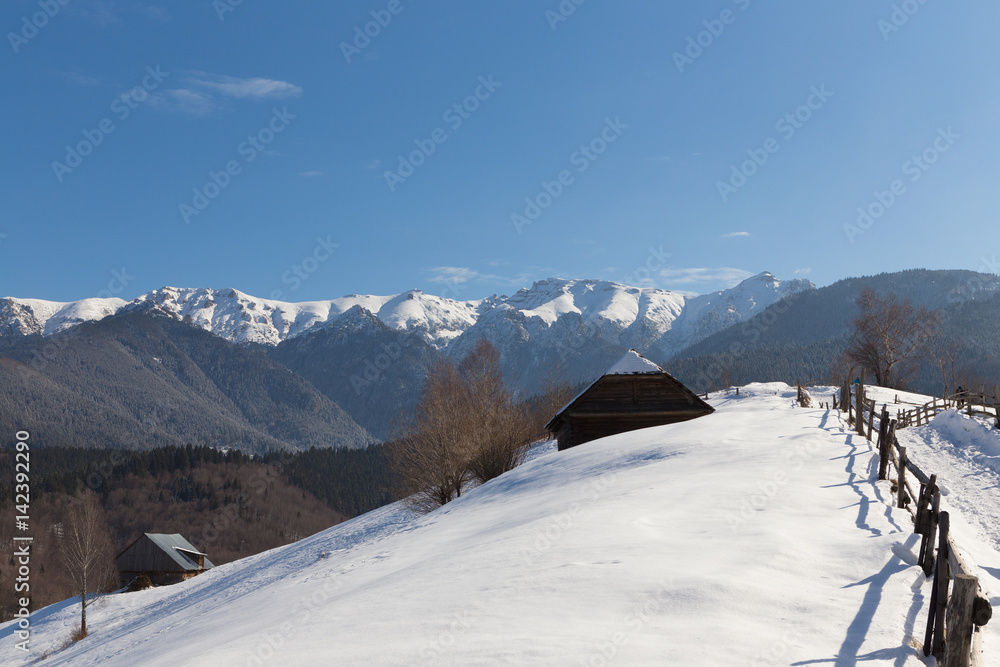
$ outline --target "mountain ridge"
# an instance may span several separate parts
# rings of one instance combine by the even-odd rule
[[[668,290],[634,287],[613,281],[550,278],[538,281],[508,297],[495,295],[481,300],[458,301],[413,290],[386,296],[352,294],[335,299],[292,303],[255,297],[235,289],[161,287],[127,302],[121,299],[88,299],[72,302],[52,302],[36,299],[0,298],[0,336],[39,334],[45,336],[64,331],[84,321],[98,321],[115,313],[134,312],[164,316],[194,325],[234,343],[273,345],[334,324],[358,306],[370,312],[390,328],[415,334],[433,347],[449,353],[455,342],[477,329],[488,329],[491,322],[510,318],[511,311],[519,312],[526,331],[537,338],[567,315],[579,314],[586,329],[594,328],[606,339],[627,347],[658,347],[676,351],[727,326],[746,319],[764,307],[791,294],[817,289],[807,280],[780,281],[767,271],[747,279],[732,288],[694,297]]]

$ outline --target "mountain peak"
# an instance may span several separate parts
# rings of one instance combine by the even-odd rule
[[[136,312],[168,317],[202,328],[238,344],[253,343],[273,345],[337,321],[358,326],[373,316],[392,329],[416,334],[438,350],[447,350],[470,330],[486,328],[474,335],[498,335],[501,320],[517,319],[525,332],[505,334],[518,339],[557,336],[546,332],[564,317],[594,331],[611,344],[648,350],[651,345],[673,349],[750,315],[788,294],[815,287],[807,281],[782,282],[766,271],[742,282],[737,287],[701,297],[689,297],[665,289],[631,287],[613,280],[550,278],[541,279],[511,295],[472,301],[459,301],[413,289],[393,296],[351,295],[332,300],[295,303],[258,298],[233,288],[185,288],[166,285],[126,303],[120,299],[89,299],[68,303],[44,302],[30,299],[0,300],[0,335],[51,334],[83,321],[100,319],[119,311]],[[663,347],[664,336],[678,339]]]

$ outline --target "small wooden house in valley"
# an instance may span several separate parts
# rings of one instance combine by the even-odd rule
[[[127,584],[140,574],[145,574],[157,585],[172,584],[192,577],[214,567],[205,553],[200,552],[180,534],[166,534],[144,533],[124,549],[116,558],[116,565],[120,573],[122,584]]]
[[[634,430],[689,420],[715,412],[713,408],[664,370],[635,351],[630,350],[602,376],[595,381],[555,415],[545,427],[557,437],[559,451],[599,438]]]

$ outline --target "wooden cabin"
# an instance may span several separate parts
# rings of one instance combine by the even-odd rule
[[[635,351],[631,349],[603,375],[589,386],[554,416],[545,427],[557,438],[560,451],[600,438],[633,430],[690,420],[714,412],[713,408],[664,370]]]
[[[157,585],[173,584],[192,577],[214,567],[205,553],[200,552],[180,534],[166,534],[144,533],[118,554],[115,560],[120,574],[122,585],[126,585],[139,575],[145,574]]]

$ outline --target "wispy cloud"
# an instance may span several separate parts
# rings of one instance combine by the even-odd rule
[[[381,159],[372,158],[365,164],[365,169],[370,170],[374,170],[378,169],[381,164]]]
[[[802,268],[794,270],[794,273],[798,275],[811,273],[811,267],[806,267],[808,268]]]
[[[732,287],[755,274],[741,269],[729,267],[720,267],[718,268],[665,268],[660,270],[659,274],[660,282],[678,285],[695,285],[703,283],[721,283]]]
[[[117,13],[113,10],[113,3],[103,0],[95,0],[92,2],[74,5],[72,10],[80,13],[87,19],[96,24],[103,27],[119,23],[121,20]]]
[[[445,266],[429,268],[428,271],[431,275],[429,282],[440,284],[464,284],[472,280],[478,279],[484,277],[479,272],[467,267],[456,267]]]
[[[75,71],[71,71],[69,72],[59,72],[57,74],[74,85],[91,87],[98,85],[102,82],[98,78]]]
[[[154,20],[165,22],[169,21],[171,17],[169,13],[165,8],[153,5],[148,5],[143,8],[143,13],[148,17]]]
[[[443,286],[443,296],[451,298],[462,298],[467,288],[472,284],[487,285],[492,289],[499,287],[503,289],[518,289],[531,285],[539,275],[548,275],[553,273],[552,268],[538,267],[521,267],[525,270],[514,275],[502,275],[487,273],[483,273],[468,267],[441,266],[426,269],[425,273],[429,274],[428,282]],[[492,261],[489,265],[497,265]]]
[[[737,232],[732,232],[721,236],[724,238],[749,237],[751,233],[744,231]]]
[[[185,78],[186,82],[195,87],[226,97],[236,99],[280,99],[300,96],[304,92],[302,88],[289,82],[257,77],[251,78],[243,78],[199,72],[189,72]]]
[[[300,172],[299,175],[303,177],[311,178],[320,177],[326,174],[321,171],[312,170],[308,171]]]
[[[229,106],[211,95],[188,89],[173,89],[155,93],[149,97],[149,103],[168,111],[195,116],[206,116],[221,111],[228,110]]]
[[[234,100],[251,101],[297,97],[302,94],[302,88],[288,82],[257,77],[253,78],[241,78],[198,71],[190,71],[180,74],[181,87],[156,92],[150,96],[151,103],[168,111],[195,116],[205,116],[221,112],[232,111]]]

